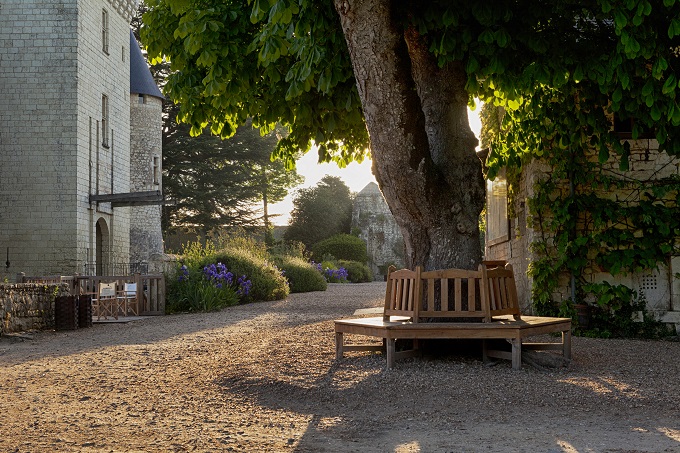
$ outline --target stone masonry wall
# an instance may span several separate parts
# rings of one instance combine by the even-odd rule
[[[539,231],[526,227],[531,221],[527,200],[534,196],[534,187],[539,180],[551,177],[551,169],[546,165],[536,161],[523,168],[519,186],[516,190],[514,202],[516,218],[511,219],[510,241],[486,247],[485,259],[504,259],[512,264],[515,272],[520,302],[526,313],[530,312],[531,294],[531,280],[526,271],[534,256],[529,250],[530,246],[538,237]],[[680,310],[680,279],[674,276],[680,266],[680,259],[673,256],[668,266],[661,265],[658,271],[650,271],[639,274],[631,274],[614,277],[601,271],[593,261],[585,271],[586,282],[598,282],[607,281],[612,284],[623,284],[644,293],[648,303],[648,309],[660,313],[670,310]],[[630,170],[626,176],[641,180],[667,177],[674,174],[680,174],[680,160],[659,152],[656,140],[631,140]],[[569,276],[565,274],[560,277],[559,286],[553,297],[557,302],[571,297]],[[614,199],[625,199],[628,194],[620,189],[607,192],[602,192],[597,195]],[[602,167],[615,173],[620,173],[618,159],[612,158]],[[563,190],[566,195],[569,189],[566,185]],[[595,154],[592,159],[598,159]]]
[[[88,194],[126,193],[130,191],[130,124],[129,93],[130,81],[129,16],[121,4],[133,2],[113,2],[106,0],[78,0],[79,11],[78,22],[78,73],[79,77],[78,92],[78,201],[78,262],[94,262],[96,255],[96,222],[102,218],[108,229],[107,252],[103,258],[104,264],[129,261],[129,207],[111,208],[109,203],[89,204]],[[103,95],[107,95],[109,106],[108,148],[103,143],[101,121]],[[108,52],[104,51],[102,37],[102,11],[107,11],[109,35]]]
[[[3,0],[0,9],[0,247],[4,257],[9,246],[10,275],[19,271],[57,273],[57,267],[75,260],[75,224],[76,220],[75,185],[77,162],[76,136],[77,126],[77,5],[73,2],[52,2],[25,0]]]
[[[130,161],[131,175],[131,191],[162,191],[162,99],[146,95],[141,96],[134,93],[130,95],[131,145]],[[130,223],[130,261],[135,262],[149,262],[149,272],[157,272],[163,253],[163,239],[161,225],[161,205],[156,205],[132,207]]]
[[[352,217],[352,228],[360,228],[359,237],[366,242],[369,259],[369,265],[374,275],[374,279],[382,280],[387,266],[394,265],[398,268],[404,267],[404,244],[401,232],[376,183],[370,183],[357,194],[354,203]]]
[[[56,297],[69,294],[69,284],[54,285],[47,285],[30,283],[13,285],[5,284],[0,284],[0,330],[1,334],[31,330],[53,328],[55,320],[54,313],[54,302]]]
[[[129,209],[100,205],[98,210],[90,209],[88,195],[100,187],[100,193],[128,192],[129,182],[129,13],[134,6],[133,0],[66,0],[57,2],[46,0],[3,0],[0,9],[0,246],[5,257],[9,246],[10,269],[3,269],[3,276],[22,271],[32,275],[82,272],[82,262],[93,260],[95,223],[101,217],[106,221],[110,236],[111,259],[126,261],[129,250]],[[109,113],[111,130],[111,148],[103,150],[98,141],[102,94],[109,96]],[[102,12],[106,8],[109,12],[109,55],[102,52]]]

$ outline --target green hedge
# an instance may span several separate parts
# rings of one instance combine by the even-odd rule
[[[362,263],[366,263],[368,259],[366,244],[363,240],[355,236],[347,234],[339,234],[318,242],[312,246],[312,257],[315,261],[319,262],[329,255],[339,260],[356,261]]]
[[[369,282],[373,281],[373,275],[370,269],[367,265],[357,261],[339,260],[338,263],[340,267],[344,267],[348,273],[348,281],[352,283],[356,283]]]
[[[327,283],[323,276],[308,262],[299,257],[287,256],[275,256],[274,260],[279,268],[283,271],[284,275],[288,281],[291,293],[298,293],[316,291],[325,291],[327,288]]]
[[[199,264],[201,268],[206,265],[218,262],[224,263],[230,271],[234,274],[235,278],[244,275],[252,281],[252,286],[248,295],[242,298],[242,302],[259,301],[267,301],[285,299],[290,291],[288,284],[285,278],[274,264],[263,261],[261,257],[257,257],[250,251],[243,249],[224,249],[215,253],[215,255],[204,258]]]

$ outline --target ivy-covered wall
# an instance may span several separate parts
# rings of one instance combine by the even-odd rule
[[[0,284],[0,325],[2,334],[29,330],[53,328],[55,320],[54,315],[54,302],[56,297],[69,294],[69,284],[51,284],[47,285],[41,284],[27,283],[25,284]]]
[[[519,285],[532,288],[524,293],[525,303],[530,299],[531,307],[525,310],[539,314],[574,315],[574,305],[585,304],[606,321],[619,318],[622,323],[643,310],[667,322],[680,323],[680,316],[673,317],[671,312],[680,310],[680,259],[680,160],[658,152],[657,140],[649,139],[627,140],[630,151],[627,168],[623,168],[619,160],[612,158],[600,163],[597,155],[562,149],[535,159],[508,177],[510,241],[485,247],[487,259],[507,259],[515,266]],[[636,328],[628,324],[602,326],[604,336],[625,334],[624,330]]]

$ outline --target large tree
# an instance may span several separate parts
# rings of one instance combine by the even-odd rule
[[[543,148],[596,146],[604,160],[610,152],[620,153],[625,165],[626,149],[609,131],[608,121],[613,113],[625,118],[635,117],[635,128],[654,127],[663,150],[680,154],[680,108],[675,97],[677,86],[680,5],[674,0],[556,0],[552,1],[448,0],[339,0],[320,2],[308,0],[150,0],[142,35],[152,57],[166,56],[172,61],[173,73],[166,88],[169,95],[182,105],[179,118],[191,124],[193,134],[209,126],[212,132],[227,136],[250,115],[265,131],[278,121],[289,127],[292,133],[280,144],[276,154],[290,161],[298,149],[308,150],[313,141],[319,146],[319,159],[341,163],[363,158],[370,142],[374,174],[404,235],[408,266],[472,268],[481,260],[477,220],[484,198],[481,165],[474,151],[477,142],[468,125],[466,108],[474,97],[506,107],[506,135],[492,155],[492,164],[516,161],[521,153],[540,153]]]

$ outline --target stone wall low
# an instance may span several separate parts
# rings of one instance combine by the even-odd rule
[[[23,284],[0,284],[0,330],[1,334],[31,330],[53,328],[55,320],[54,313],[54,301],[57,296],[65,296],[69,294],[69,285],[65,283],[48,285],[31,283]]]

